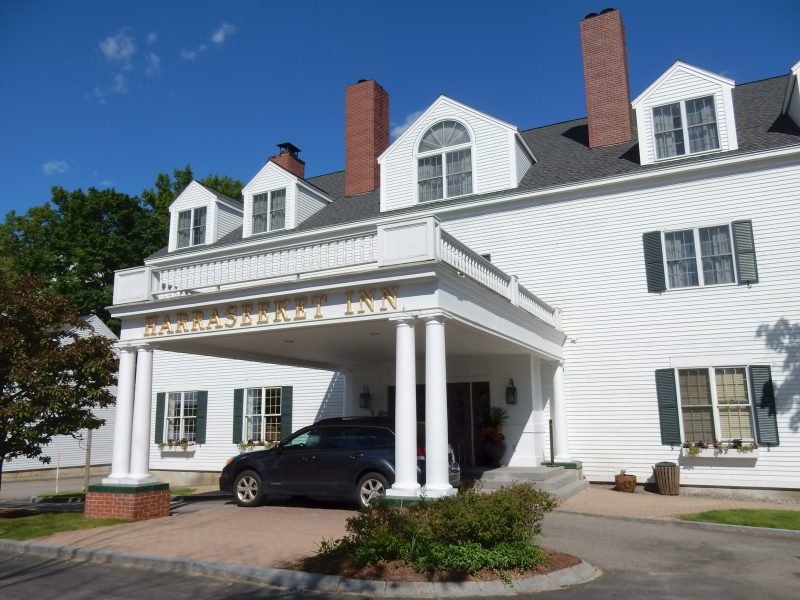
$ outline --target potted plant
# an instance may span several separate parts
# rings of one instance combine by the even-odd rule
[[[625,492],[634,493],[636,489],[636,476],[628,474],[623,470],[617,475],[615,475],[615,490]]]
[[[500,465],[500,461],[505,453],[506,449],[505,437],[502,430],[508,419],[508,415],[506,409],[496,406],[490,409],[489,417],[485,426],[478,431],[478,439],[482,442],[484,451],[491,466],[496,467]]]

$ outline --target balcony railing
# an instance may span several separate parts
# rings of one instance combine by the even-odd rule
[[[120,304],[210,292],[230,288],[243,288],[316,276],[327,272],[360,271],[423,261],[438,261],[448,264],[459,273],[506,299],[519,308],[560,329],[559,312],[519,284],[517,277],[508,274],[443,230],[434,217],[378,225],[375,230],[342,235],[308,243],[254,251],[227,257],[190,261],[181,264],[159,267],[155,265],[117,271],[115,280],[114,304]]]

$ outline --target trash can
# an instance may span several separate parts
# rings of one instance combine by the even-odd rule
[[[678,464],[671,462],[658,462],[653,469],[658,491],[662,495],[679,495],[679,490],[680,468]]]

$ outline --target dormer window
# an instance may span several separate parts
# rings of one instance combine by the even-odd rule
[[[710,151],[719,149],[719,139],[717,127],[717,120],[713,95],[701,98],[679,102],[653,108],[653,119],[657,158],[662,159],[684,155]],[[686,147],[686,138],[689,142],[688,153]]]
[[[206,236],[206,219],[207,211],[206,207],[200,207],[180,212],[178,216],[178,230],[177,247],[182,248],[197,245],[204,244]]]
[[[266,193],[253,195],[253,215],[252,234],[278,230],[285,228],[286,196],[286,188],[277,190]]]
[[[471,139],[466,127],[455,121],[443,121],[433,126],[423,136],[418,147],[418,188],[420,201],[428,201],[465,195],[472,193],[472,178]]]

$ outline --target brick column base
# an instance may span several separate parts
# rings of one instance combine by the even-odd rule
[[[94,485],[90,486],[86,495],[84,515],[88,518],[115,518],[139,520],[168,516],[171,496],[168,483],[157,483],[144,485]]]

